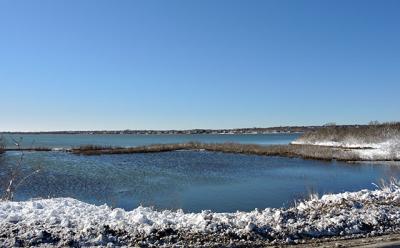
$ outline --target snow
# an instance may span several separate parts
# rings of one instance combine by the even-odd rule
[[[394,139],[388,140],[384,142],[374,143],[365,143],[359,142],[355,140],[347,140],[339,142],[332,141],[328,140],[315,141],[311,141],[299,139],[299,140],[294,141],[290,144],[303,145],[307,145],[326,146],[335,148],[348,149],[353,149],[353,153],[357,154],[361,159],[368,160],[400,160],[400,140]]]
[[[53,148],[50,150],[58,152],[59,151],[69,151],[67,150],[69,149],[60,147],[57,147]]]
[[[8,246],[12,246],[19,242],[24,245],[37,245],[43,243],[62,245],[78,244],[83,246],[100,245],[165,245],[178,244],[182,245],[195,242],[210,242],[207,244],[227,244],[231,242],[250,242],[261,241],[265,243],[290,243],[302,241],[312,238],[324,237],[390,233],[400,230],[400,189],[397,183],[393,183],[382,189],[324,195],[320,198],[314,197],[309,200],[297,203],[295,207],[283,209],[269,208],[262,210],[256,209],[250,212],[216,213],[206,210],[199,213],[185,213],[181,210],[175,211],[166,210],[159,211],[146,207],[139,207],[131,211],[126,211],[122,209],[113,209],[105,205],[97,206],[89,204],[70,198],[62,198],[44,199],[19,202],[0,202],[0,242]]]

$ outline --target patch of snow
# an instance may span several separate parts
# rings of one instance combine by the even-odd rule
[[[315,141],[302,140],[300,139],[298,140],[292,141],[291,144],[309,145],[328,146],[332,147],[353,148],[373,148],[378,149],[382,147],[386,147],[391,146],[393,142],[392,141],[388,141],[380,143],[361,143],[356,141],[350,140],[339,142],[327,140]]]
[[[97,206],[89,204],[70,198],[60,198],[36,200],[20,202],[0,202],[0,243],[11,246],[18,240],[25,245],[35,245],[48,242],[59,245],[77,244],[85,246],[114,244],[119,245],[128,245],[159,244],[174,244],[178,242],[197,242],[194,238],[205,239],[212,236],[211,242],[227,242],[245,240],[260,240],[264,242],[285,243],[312,238],[338,236],[363,235],[370,233],[381,234],[400,230],[400,188],[395,183],[385,188],[371,191],[367,190],[324,195],[320,198],[314,197],[310,200],[297,203],[295,207],[284,209],[269,208],[262,210],[256,209],[250,212],[216,213],[205,210],[200,213],[185,213],[181,210],[175,211],[166,210],[162,211],[157,211],[147,207],[139,207],[131,211],[126,211],[122,209],[113,209],[105,205]]]
[[[394,139],[383,142],[377,143],[361,143],[354,140],[348,140],[340,142],[331,141],[327,140],[317,141],[309,141],[300,139],[295,141],[291,142],[291,144],[302,145],[308,145],[325,146],[337,148],[350,149],[354,149],[352,152],[358,155],[361,159],[368,160],[400,160],[400,140]]]
[[[70,148],[56,147],[52,148],[51,147],[51,151],[58,152],[66,152],[70,150]]]

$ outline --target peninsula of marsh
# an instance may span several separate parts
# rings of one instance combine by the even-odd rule
[[[209,151],[214,152],[235,153],[256,155],[269,156],[297,157],[307,159],[349,161],[396,161],[400,160],[400,123],[387,123],[378,125],[352,126],[329,126],[309,131],[305,133],[294,141],[287,145],[263,145],[231,143],[205,143],[195,142],[164,144],[157,144],[133,147],[117,147],[107,146],[85,145],[70,149],[69,151],[75,154],[86,155],[116,154],[147,153],[166,152],[182,150]]]
[[[166,137],[167,142],[157,143],[161,139],[156,139],[152,142],[139,143],[135,145],[104,145],[104,143],[88,144],[89,139],[80,144],[62,148],[48,147],[44,145],[27,147],[20,147],[4,146],[4,141],[0,147],[0,152],[20,150],[27,151],[64,151],[79,155],[125,154],[169,152],[183,150],[204,151],[230,153],[267,156],[279,156],[284,157],[323,160],[354,161],[400,161],[400,122],[365,125],[344,125],[338,126],[334,125],[318,127],[314,126],[310,127],[281,128],[276,130],[296,131],[303,130],[303,134],[286,134],[296,136],[286,143],[278,144],[255,144],[250,140],[244,143],[227,139],[217,138],[209,140],[202,137],[210,136],[210,133],[186,135],[184,139],[185,134],[154,134],[155,137]],[[247,133],[246,136],[264,135],[265,130],[271,131],[276,129],[243,129],[247,132],[252,131],[256,132],[251,134]],[[49,135],[62,135],[66,137],[75,136],[71,134],[52,134],[36,133],[31,135],[39,137]],[[232,134],[227,134],[233,137],[237,135],[237,131],[242,129],[233,129]],[[221,135],[222,131],[215,130],[215,137]],[[134,134],[144,138],[151,137],[146,135]],[[6,134],[15,136],[28,134]],[[223,133],[230,133],[230,130],[223,130]],[[98,134],[85,134],[88,137]],[[116,134],[103,134],[107,136]],[[132,134],[118,134],[123,135],[134,135]],[[108,138],[104,137],[103,143]]]

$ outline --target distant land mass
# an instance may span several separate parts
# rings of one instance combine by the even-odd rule
[[[262,134],[285,133],[302,133],[310,131],[314,131],[323,127],[334,125],[333,123],[328,125],[318,126],[288,126],[270,127],[262,128],[258,127],[248,128],[220,129],[199,129],[177,130],[129,130],[131,129],[123,130],[103,130],[81,131],[54,131],[32,132],[27,131],[22,132],[18,131],[12,132],[0,132],[2,134],[94,134],[92,135],[101,134],[120,134],[143,135],[177,135],[181,134],[185,135],[204,134]],[[366,125],[337,125],[343,127],[360,127]]]

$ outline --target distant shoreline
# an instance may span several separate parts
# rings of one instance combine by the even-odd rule
[[[155,132],[143,133],[129,133],[121,132],[123,133],[112,132],[106,131],[108,132],[95,131],[97,132],[87,132],[81,131],[83,132],[0,132],[0,135],[6,135],[4,134],[11,135],[136,135],[140,136],[155,135],[207,135],[254,135],[267,134],[265,135],[274,134],[302,134],[306,131],[299,131],[293,132],[295,131],[281,132],[278,131],[274,132],[256,132],[244,133],[246,132],[241,133],[237,132],[219,133],[210,132],[202,133],[183,133],[179,131],[177,132],[166,133],[166,132],[159,133]]]
[[[262,128],[258,127],[248,128],[217,129],[195,129],[179,130],[175,129],[167,130],[129,130],[131,129],[123,130],[93,130],[71,131],[0,131],[0,135],[3,134],[72,134],[84,134],[88,135],[97,134],[123,134],[146,135],[177,135],[181,134],[185,135],[202,134],[216,134],[214,135],[223,134],[221,135],[228,134],[283,134],[300,133],[304,133],[310,131],[315,131],[322,128],[324,128],[327,126],[279,126],[277,127],[270,127]],[[337,125],[343,127],[352,127],[357,128],[362,127],[368,125],[361,125],[356,124],[352,125]]]

